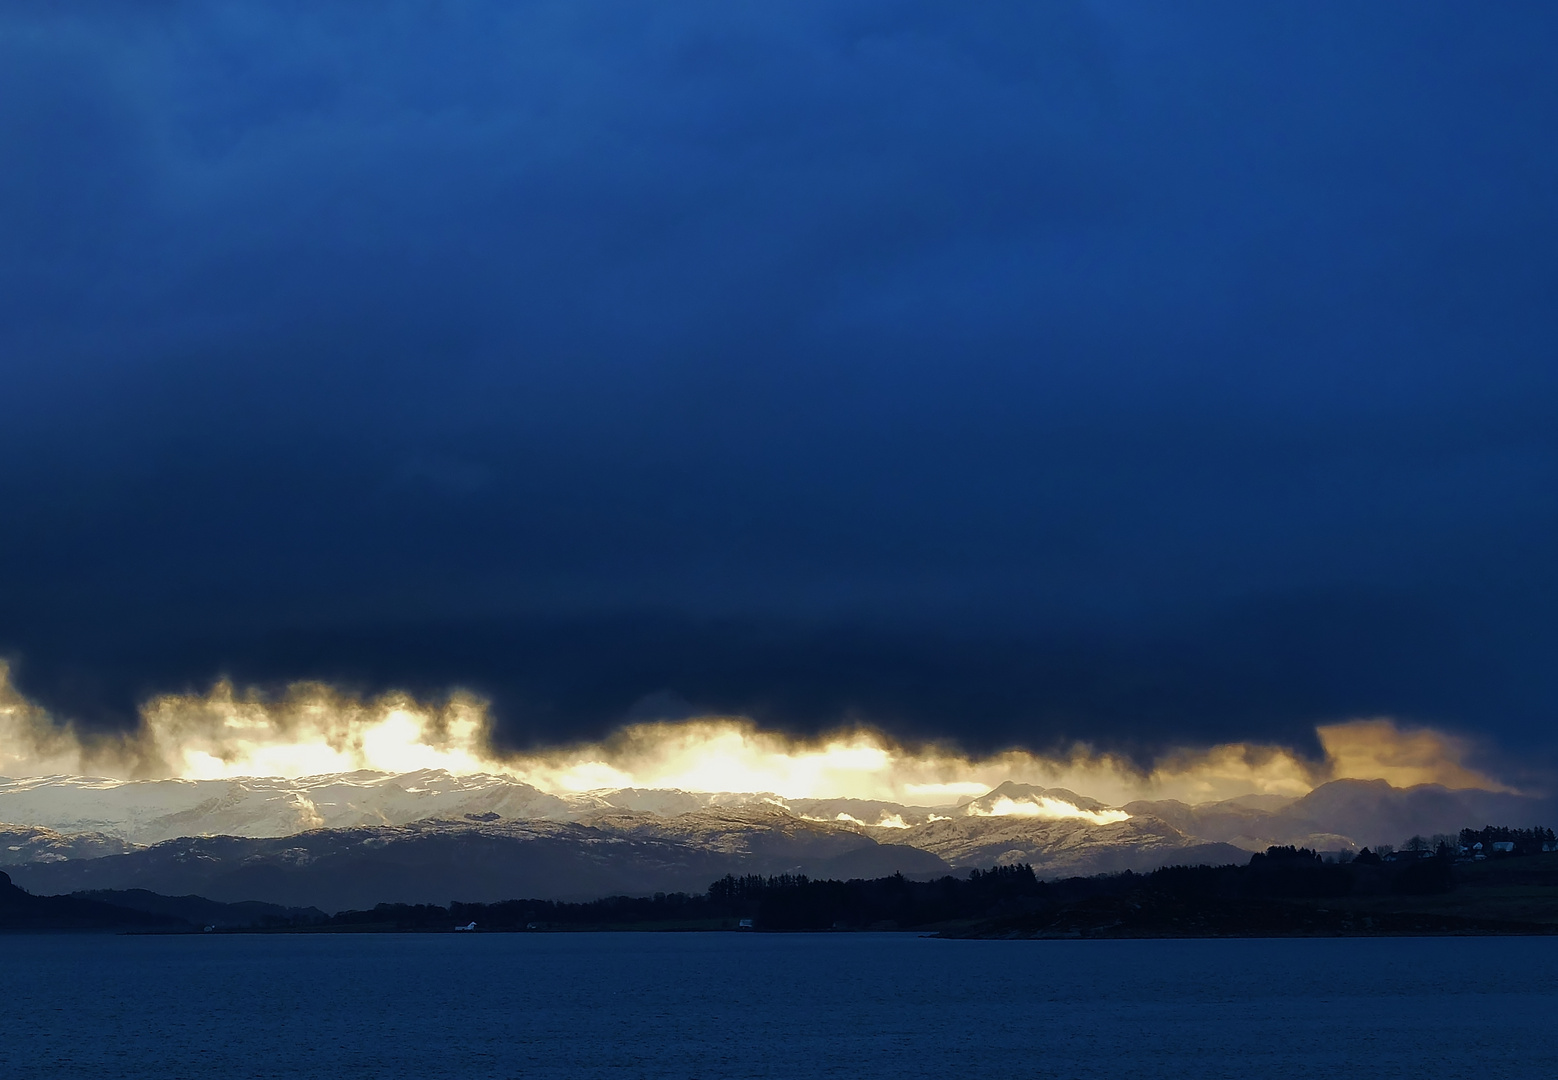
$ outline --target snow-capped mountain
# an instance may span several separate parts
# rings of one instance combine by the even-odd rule
[[[1338,851],[1483,824],[1544,825],[1553,819],[1551,803],[1513,794],[1422,786],[1402,790],[1380,781],[1334,781],[1296,800],[1262,795],[1197,805],[1171,801],[1137,801],[1116,808],[1072,791],[1006,783],[954,806],[928,807],[855,799],[782,799],[774,795],[623,788],[555,796],[503,775],[458,775],[434,770],[393,775],[367,772],[289,779],[124,781],[64,776],[0,781],[0,862],[28,888],[137,888],[323,906],[396,899],[503,899],[505,894],[574,899],[603,891],[699,890],[721,874],[797,872],[844,877],[893,873],[931,874],[995,864],[1029,863],[1043,876],[1056,877],[1185,863],[1245,861],[1246,852],[1279,843]]]
[[[117,838],[98,833],[64,833],[38,826],[0,824],[0,866],[57,862],[75,859],[92,859],[136,850],[138,846]]]
[[[440,822],[317,830],[281,838],[204,837],[173,840],[122,855],[7,867],[16,884],[37,894],[98,890],[144,889],[165,895],[194,894],[218,901],[256,900],[335,911],[389,902],[495,901],[513,898],[580,900],[609,895],[680,891],[701,892],[723,875],[800,873],[816,877],[883,877],[898,872],[924,877],[946,874],[950,867],[934,854],[908,846],[881,844],[855,830],[802,819],[773,808],[698,812],[666,818],[623,811],[601,816],[592,824],[558,821]]]
[[[0,779],[0,822],[43,826],[63,833],[98,832],[144,846],[177,837],[208,835],[263,837],[285,836],[313,829],[405,824],[424,819],[465,820],[467,815],[564,821],[584,807],[503,776],[483,774],[457,776],[439,769],[394,775],[368,771],[299,778],[248,778],[228,780],[162,780],[128,781],[86,777],[56,776],[22,779]]]

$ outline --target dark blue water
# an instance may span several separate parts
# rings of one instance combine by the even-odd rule
[[[901,935],[561,934],[440,936],[0,936],[0,1077],[502,1077],[969,1077],[979,1074],[1030,1077],[1558,1077],[1558,939],[1451,939],[1027,942],[940,941]]]

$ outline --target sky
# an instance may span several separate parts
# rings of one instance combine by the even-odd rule
[[[1558,765],[1558,316],[1558,11],[1548,4],[1323,6],[853,3],[22,3],[0,11],[0,652],[17,692],[58,725],[125,733],[157,696],[318,680],[354,694],[474,695],[488,704],[495,743],[513,750],[609,737],[623,725],[717,715],[800,736],[858,725],[975,754],[1087,745],[1135,760],[1244,741],[1321,757],[1319,727],[1369,719],[1448,733],[1514,773]]]

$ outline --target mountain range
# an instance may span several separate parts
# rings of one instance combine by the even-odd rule
[[[219,836],[171,840],[126,854],[8,867],[16,884],[35,893],[141,889],[162,894],[194,894],[220,901],[252,900],[332,911],[388,903],[489,902],[516,897],[577,900],[609,895],[700,891],[725,874],[804,874],[814,877],[878,877],[899,872],[921,876],[945,875],[950,866],[935,854],[908,846],[880,844],[857,831],[795,817],[780,810],[755,808],[658,818],[627,812],[608,813],[593,822],[519,821],[470,822],[424,821],[405,825],[320,829],[275,839]]]
[[[253,901],[225,904],[197,896],[162,896],[140,890],[91,892],[74,895],[35,895],[15,885],[7,873],[0,872],[0,931],[58,930],[137,932],[142,933],[188,932],[193,930],[246,929],[279,925],[295,926],[321,923],[327,916],[316,909],[287,908]]]
[[[0,781],[1,861],[19,885],[35,893],[132,890],[335,910],[385,903],[489,902],[519,896],[570,901],[620,893],[699,892],[724,874],[804,874],[814,877],[936,876],[971,867],[1028,862],[1044,878],[1153,868],[1171,863],[1235,863],[1274,843],[1334,851],[1485,824],[1529,825],[1551,821],[1551,803],[1515,794],[1426,786],[1398,789],[1382,781],[1334,780],[1299,798],[1257,795],[1195,805],[1172,800],[1138,801],[1115,807],[1065,789],[1007,783],[953,806],[932,807],[852,799],[784,799],[771,795],[626,788],[557,796],[497,774],[462,776],[432,770],[395,775],[361,772],[299,779],[123,781],[65,776]]]

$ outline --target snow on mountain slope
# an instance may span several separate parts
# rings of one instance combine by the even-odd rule
[[[1413,835],[1453,834],[1465,827],[1499,824],[1527,827],[1558,820],[1558,807],[1549,799],[1512,793],[1427,785],[1397,788],[1382,780],[1348,780],[1332,781],[1299,798],[1258,801],[1248,797],[1193,805],[1171,800],[1129,802],[1121,809],[1134,815],[1160,818],[1183,832],[1210,841],[1226,842],[1247,850],[1262,850],[1271,845],[1295,845],[1320,850],[1342,850],[1383,843],[1398,845]]]
[[[10,866],[28,863],[60,862],[73,859],[90,859],[132,851],[137,847],[119,838],[97,833],[64,834],[41,826],[0,824],[0,866]]]
[[[898,870],[906,872],[932,872],[945,869],[945,862],[911,845],[906,852],[895,835],[869,835],[866,830],[801,817],[774,805],[754,804],[743,807],[714,807],[669,817],[623,811],[586,815],[580,822],[615,834],[675,842],[701,850],[763,861],[778,858],[803,861],[815,865],[842,860],[869,849],[888,848]]]
[[[1111,872],[1127,869],[1146,870],[1181,861],[1245,861],[1246,855],[1222,844],[1215,850],[1196,850],[1202,843],[1155,818],[1142,817],[1102,824],[1079,818],[1042,819],[1028,815],[956,817],[927,823],[902,833],[894,839],[939,855],[955,868],[1027,863],[1041,876],[1049,877]]]
[[[568,801],[505,777],[484,774],[456,776],[438,769],[395,775],[367,771],[296,779],[176,780],[131,781],[65,776],[0,780],[0,822],[43,826],[64,833],[99,832],[138,844],[150,844],[177,837],[202,835],[285,836],[311,829],[406,823],[429,818],[461,820],[467,815],[496,815],[503,818],[564,819],[576,810]]]
[[[1336,850],[1491,823],[1546,824],[1553,818],[1551,802],[1511,794],[1424,786],[1402,789],[1381,782],[1335,781],[1297,799],[1252,797],[1193,805],[1170,800],[1140,801],[1115,808],[1069,790],[1006,783],[954,807],[928,807],[855,799],[780,799],[774,795],[623,788],[554,795],[504,776],[428,770],[394,775],[369,771],[294,779],[124,781],[65,776],[0,781],[0,822],[12,822],[0,863],[72,862],[179,838],[219,836],[274,838],[440,822],[438,836],[488,837],[507,829],[536,830],[567,822],[623,842],[666,846],[668,866],[682,865],[688,882],[717,866],[809,867],[811,874],[923,873],[1024,861],[1045,877],[1153,867],[1167,863],[1245,861],[1244,852],[1282,843]],[[638,879],[626,871],[593,877],[575,868],[568,871],[575,883],[684,880],[680,871],[653,870],[649,862]]]
[[[947,873],[947,865],[933,854],[913,848],[879,844],[851,830],[782,816],[716,819],[662,828],[654,823],[668,820],[627,813],[620,818],[589,824],[541,820],[486,823],[424,821],[409,825],[317,830],[283,838],[202,837],[173,840],[125,855],[14,867],[16,884],[36,893],[61,893],[89,889],[144,889],[164,895],[193,894],[220,901],[252,900],[325,909],[368,908],[380,902],[439,903],[527,898],[580,900],[608,895],[679,891],[701,892],[722,875],[799,873],[817,877],[880,877],[899,872],[922,875]]]

